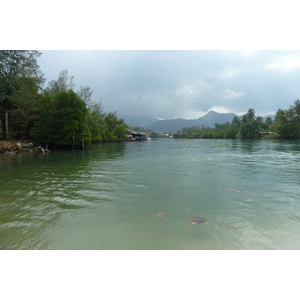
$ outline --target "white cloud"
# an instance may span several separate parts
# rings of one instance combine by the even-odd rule
[[[292,69],[296,68],[300,66],[300,57],[294,56],[290,56],[283,58],[281,62],[277,63],[266,64],[269,69],[281,70],[284,71],[288,71]]]
[[[212,110],[220,113],[231,113],[232,111],[227,108],[226,108],[222,106],[214,106],[210,109]]]
[[[219,92],[222,98],[226,100],[236,100],[236,99],[245,97],[246,93],[245,92],[232,90],[228,88],[226,89],[221,89]]]
[[[229,78],[234,76],[240,72],[240,70],[238,69],[228,68],[230,69],[227,69],[221,72],[218,77],[222,79]]]
[[[177,97],[181,97],[182,99],[187,101],[190,100],[194,100],[192,99],[203,97],[211,88],[211,86],[209,84],[202,81],[198,81],[191,83],[187,83],[181,86],[176,90],[175,94]]]

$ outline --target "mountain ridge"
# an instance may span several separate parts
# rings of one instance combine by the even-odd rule
[[[214,127],[216,123],[223,124],[227,122],[231,122],[233,117],[239,116],[233,113],[219,113],[211,110],[203,116],[196,119],[188,119],[180,118],[172,119],[158,120],[153,117],[136,117],[138,116],[133,117],[128,115],[118,114],[118,117],[125,119],[125,123],[132,127],[145,127],[153,130],[157,132],[168,133],[174,133],[186,127],[199,126]],[[264,117],[264,121],[267,116],[275,117],[276,115],[268,115]]]
[[[158,132],[169,133],[173,133],[183,128],[188,127],[197,126],[214,127],[215,123],[223,124],[227,122],[231,122],[233,117],[238,116],[233,113],[220,113],[210,110],[207,114],[197,119],[178,119],[160,120],[153,123],[148,127],[153,130]]]

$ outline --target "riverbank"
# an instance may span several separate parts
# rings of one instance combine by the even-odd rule
[[[0,155],[11,155],[23,152],[35,151],[38,150],[38,146],[33,143],[29,141],[0,141]]]

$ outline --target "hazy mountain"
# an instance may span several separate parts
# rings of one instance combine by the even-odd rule
[[[227,122],[231,122],[233,117],[236,116],[234,113],[219,113],[212,110],[205,115],[197,119],[181,119],[183,118],[178,119],[158,120],[154,118],[150,117],[137,117],[120,114],[116,114],[119,118],[123,118],[127,124],[131,127],[145,127],[153,130],[157,132],[172,133],[176,132],[181,129],[187,127],[197,126],[214,127],[216,123],[223,124]],[[270,116],[274,121],[275,115],[267,115],[263,117],[264,122],[268,116]]]
[[[237,116],[233,113],[218,113],[212,110],[205,115],[195,120],[196,127],[197,126],[201,126],[203,125],[207,127],[214,127],[216,123],[223,124],[227,122],[230,122],[230,124],[234,116]]]
[[[179,119],[171,119],[167,120],[160,120],[155,122],[149,126],[149,128],[157,132],[161,132],[168,133],[175,132],[185,127],[190,127],[195,125],[195,120]]]
[[[144,117],[130,116],[122,114],[118,114],[117,112],[117,116],[124,119],[125,123],[131,127],[145,127],[149,128],[151,124],[158,120],[157,119],[152,117]]]
[[[275,116],[277,115],[274,114],[271,114],[267,115],[263,117],[263,121],[267,121],[265,120],[269,117],[272,117],[270,118],[274,121],[275,120]]]
[[[149,128],[155,131],[160,132],[169,133],[176,132],[181,129],[185,127],[199,126],[214,127],[215,123],[224,124],[222,123],[230,122],[231,124],[232,118],[237,115],[230,113],[218,113],[214,111],[211,110],[205,115],[197,119],[189,119],[191,120],[183,119],[177,119],[163,120],[157,121],[150,125]]]

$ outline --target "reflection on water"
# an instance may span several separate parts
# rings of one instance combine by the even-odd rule
[[[300,189],[300,144],[296,141],[191,140],[180,140],[162,139],[147,142],[113,143],[93,145],[84,151],[54,151],[47,154],[29,153],[12,157],[0,157],[0,166],[2,171],[0,177],[1,190],[0,199],[0,249],[300,249],[299,225],[300,221],[299,197]],[[204,217],[207,222],[191,222]]]

